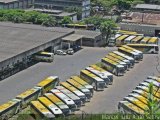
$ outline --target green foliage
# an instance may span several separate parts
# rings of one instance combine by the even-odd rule
[[[56,22],[55,18],[50,16],[50,15],[45,14],[34,11],[29,11],[19,10],[13,9],[15,10],[10,9],[12,10],[1,10],[0,13],[0,21],[10,21],[15,23],[19,23],[30,22],[30,23],[42,25],[47,26],[53,26],[57,23]]]
[[[67,16],[63,17],[63,19],[59,22],[62,24],[68,24],[72,23],[72,21],[70,17],[68,16]]]

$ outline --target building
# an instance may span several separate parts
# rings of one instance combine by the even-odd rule
[[[28,8],[32,6],[33,6],[34,0],[0,0],[0,9],[23,9]]]
[[[90,14],[90,0],[51,0],[53,1],[49,0],[35,0],[34,7],[37,8],[43,8],[50,9],[61,10],[65,10],[67,8],[73,7],[77,7],[81,9],[82,11],[82,13],[80,17],[83,19],[84,18],[89,16]]]
[[[134,7],[133,8],[134,11],[140,11],[138,12],[143,11],[141,12],[146,11],[159,12],[160,12],[160,5],[146,4],[138,4]]]

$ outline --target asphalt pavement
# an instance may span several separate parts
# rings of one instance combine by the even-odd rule
[[[116,48],[95,48],[85,47],[85,48],[79,51],[72,56],[73,55],[61,56],[55,56],[55,61],[52,63],[39,63],[10,77],[0,82],[0,104],[1,104],[13,98],[17,95],[25,91],[26,90],[31,88],[46,77],[51,75],[55,75],[59,76],[60,80],[64,81],[72,75],[79,74],[80,70],[85,68],[87,66],[94,63],[99,62],[101,58],[111,51],[118,49]],[[118,100],[119,101],[123,99],[123,97],[127,96],[135,87],[149,75],[158,75],[158,71],[156,70],[157,62],[157,57],[155,57],[159,55],[153,54],[147,54],[149,55],[144,55],[144,60],[136,64],[133,68],[128,71],[127,71],[125,75],[121,77],[118,77],[114,76],[114,80],[113,85],[111,85],[103,91],[101,92],[96,92],[91,100],[91,102],[86,103],[86,105],[79,111],[76,113],[80,113],[83,111],[87,113],[109,113],[117,111]]]

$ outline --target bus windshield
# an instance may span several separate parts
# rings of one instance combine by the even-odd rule
[[[105,85],[103,81],[98,81],[97,83],[97,87],[102,90],[104,90],[104,85]]]

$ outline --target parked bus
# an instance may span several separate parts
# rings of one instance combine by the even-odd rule
[[[45,97],[39,97],[38,99],[40,103],[41,103],[51,112],[57,117],[62,117],[63,115],[63,113],[60,108],[59,108],[53,103],[48,99]]]
[[[7,120],[13,116],[14,115],[18,113],[20,109],[20,106],[21,100],[17,99],[13,99],[9,101],[8,102],[1,105],[0,106],[0,120]]]
[[[61,91],[61,92],[65,94],[74,101],[77,106],[77,110],[78,109],[82,106],[81,99],[76,95],[67,89],[62,86],[58,86],[55,88]]]
[[[106,87],[110,84],[110,80],[107,75],[91,67],[86,67],[85,69],[99,77],[104,80],[105,84],[105,88]]]
[[[138,53],[140,58],[138,59],[143,60],[143,53],[140,51],[134,48],[130,47],[126,45],[121,46],[126,49],[132,50],[134,52]]]
[[[90,101],[91,97],[91,93],[90,90],[87,89],[83,86],[77,82],[70,78],[70,79],[67,80],[66,82],[67,82],[79,90],[83,93],[85,94],[87,99],[85,100]]]
[[[111,85],[113,82],[113,74],[112,74],[104,69],[100,67],[95,64],[91,64],[93,65],[88,66],[94,68],[96,70],[97,70],[102,73],[106,75],[109,79],[109,84]]]
[[[62,111],[64,115],[68,115],[72,112],[71,111],[67,105],[61,100],[56,96],[54,94],[50,93],[45,93],[44,96],[48,98],[51,102],[58,106]]]
[[[72,92],[80,98],[82,102],[82,105],[84,105],[86,101],[86,97],[85,94],[80,91],[76,88],[70,84],[66,82],[62,82],[59,84]]]
[[[32,114],[34,114],[34,115],[36,119],[37,120],[41,119],[54,120],[55,119],[55,115],[52,113],[43,105],[38,101],[31,101],[30,106]]]
[[[135,63],[135,62],[134,58],[122,53],[118,51],[114,51],[112,52],[118,56],[120,56],[130,61],[131,65],[131,67],[133,67]]]
[[[107,58],[119,64],[120,65],[124,66],[124,69],[127,70],[128,70],[128,67],[126,63],[121,61],[118,59],[109,55],[105,56],[105,58]]]
[[[66,104],[68,105],[72,112],[74,112],[77,108],[77,107],[74,101],[71,99],[66,95],[57,89],[54,89],[50,90],[51,93],[55,95]]]
[[[16,96],[16,99],[18,99],[22,101],[21,104],[21,109],[24,108],[26,108],[29,104],[31,101],[36,100],[37,100],[38,97],[41,96],[41,88],[39,87],[35,87],[33,88],[28,90],[20,94],[21,95]]]
[[[144,37],[140,42],[140,44],[147,44],[148,42],[151,38],[152,37]]]
[[[132,36],[128,36],[128,37],[124,39],[124,44],[128,44],[132,42],[130,41],[136,37],[135,35],[130,35]]]
[[[118,51],[123,53],[129,56],[134,58],[137,63],[140,59],[139,54],[135,52],[134,52],[131,50],[125,49],[127,48],[120,47],[119,46]]]
[[[123,34],[116,34],[115,36],[115,40],[116,39],[122,35]]]
[[[92,85],[95,90],[99,91],[100,90],[104,90],[105,84],[104,80],[95,75],[90,72],[86,70],[81,70],[80,73],[80,77],[90,84],[91,85]]]
[[[124,44],[124,39],[128,37],[130,35],[123,35],[119,37],[116,39],[116,46],[120,46]]]
[[[116,54],[112,52],[111,54],[111,51],[108,55],[120,60],[121,61],[126,63],[127,64],[127,68],[130,68],[132,66],[130,61],[125,58],[123,58],[123,57]]]
[[[117,32],[124,34],[132,35],[136,35],[138,33],[133,31],[120,30]]]
[[[159,46],[155,44],[127,44],[128,46],[136,49],[144,53],[145,54],[151,53],[154,54],[158,54],[159,50]]]
[[[148,76],[147,79],[151,79],[156,81],[159,82],[160,82],[160,77],[152,76]]]
[[[53,62],[54,58],[54,53],[44,52],[40,52],[36,54],[32,57],[36,60],[39,61],[52,62]]]
[[[148,44],[157,44],[157,46],[159,41],[158,37],[151,37],[151,38],[148,42]]]
[[[107,58],[102,58],[101,61],[103,67],[110,72],[111,72],[116,75],[119,76],[120,76],[124,75],[125,71],[125,70],[124,66],[121,65],[116,62],[113,61]]]
[[[93,91],[93,86],[92,86],[86,82],[82,79],[81,80],[80,76],[71,76],[71,80],[72,79],[84,86],[85,88],[89,89],[92,94],[91,94],[93,97],[94,89]]]
[[[131,114],[140,115],[145,113],[144,110],[143,110],[131,103],[127,101],[120,101],[118,104],[118,110],[123,113],[126,114]]]
[[[51,76],[49,77],[48,77],[43,80],[39,83],[37,85],[38,87],[42,87],[42,92],[43,94],[49,91],[54,88],[58,85],[59,85],[59,80],[58,76]]]
[[[145,111],[147,108],[148,110],[148,106],[142,102],[137,99],[133,97],[125,97],[124,100],[129,102],[133,104],[141,109]]]
[[[134,43],[132,44],[136,43],[140,43],[140,41],[145,37],[141,36],[138,36],[131,40],[131,43]]]

